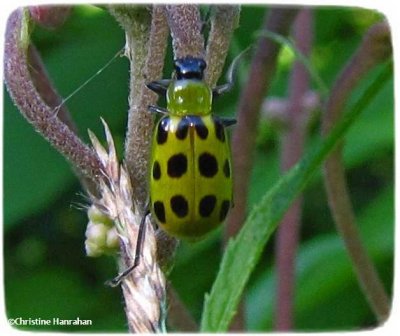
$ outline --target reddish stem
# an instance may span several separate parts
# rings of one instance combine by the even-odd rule
[[[275,324],[276,330],[283,331],[289,330],[293,328],[293,311],[295,279],[295,266],[296,254],[299,238],[299,229],[301,218],[302,197],[300,196],[293,204],[284,217],[278,229],[276,245],[277,285],[276,317]],[[305,123],[309,112],[303,106],[303,100],[309,89],[309,74],[307,70],[300,61],[296,61],[293,68],[290,86],[290,92],[288,109],[287,113],[289,125],[289,128],[282,138],[282,144],[281,163],[283,171],[287,171],[300,159],[304,149],[305,133]],[[301,11],[297,17],[293,28],[296,47],[303,55],[307,56],[310,52],[312,41],[312,14],[310,9],[306,9]]]
[[[33,6],[29,7],[29,11],[33,20],[38,24],[48,29],[56,29],[64,24],[70,14],[71,10],[71,6],[52,6],[40,5],[38,6]]]
[[[182,58],[187,56],[204,57],[204,38],[201,32],[202,23],[199,10],[198,5],[190,5],[187,4],[183,5],[166,5],[165,10],[168,22],[171,32],[174,55],[175,58]]]

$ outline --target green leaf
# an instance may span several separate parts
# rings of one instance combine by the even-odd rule
[[[7,125],[4,129],[4,220],[5,228],[8,229],[15,223],[28,215],[42,210],[59,195],[60,190],[64,190],[67,185],[73,181],[73,175],[71,169],[65,159],[50,146],[43,138],[33,131],[32,126],[28,124],[11,102],[8,95],[4,95],[4,124]]]
[[[295,198],[303,189],[324,160],[376,94],[392,73],[391,62],[367,89],[352,109],[344,115],[341,121],[335,126],[330,134],[318,145],[316,149],[307,155],[274,186],[251,211],[240,233],[229,242],[221,263],[220,270],[209,295],[206,295],[204,310],[201,323],[201,332],[223,332],[227,330],[230,322],[234,315],[243,290],[257,262],[266,243]]]

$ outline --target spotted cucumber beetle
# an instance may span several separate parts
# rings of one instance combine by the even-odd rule
[[[148,83],[147,87],[158,94],[167,97],[167,108],[151,105],[149,111],[165,115],[156,124],[153,135],[149,174],[150,203],[146,213],[141,222],[136,246],[134,263],[110,282],[110,286],[115,286],[138,265],[145,231],[145,218],[151,212],[159,226],[172,236],[192,240],[201,238],[221,223],[226,217],[230,208],[233,204],[232,169],[231,157],[226,128],[236,123],[236,119],[217,117],[211,114],[212,98],[232,90],[239,60],[251,48],[247,48],[235,58],[230,67],[227,76],[227,83],[211,89],[204,80],[204,71],[207,65],[203,59],[189,56],[174,61],[175,74],[173,79],[164,79]]]
[[[211,111],[213,95],[220,94],[231,87],[223,86],[212,90],[203,79],[206,63],[202,58],[187,57],[175,61],[175,79],[152,82],[146,86],[158,93],[166,95],[167,103],[167,110],[151,105],[150,110],[166,114],[158,122],[155,128],[152,144],[149,185],[150,193],[150,209],[159,226],[171,235],[180,238],[193,239],[200,238],[216,227],[225,219],[232,204],[232,167],[226,127],[236,122],[232,119],[225,119],[214,116]]]

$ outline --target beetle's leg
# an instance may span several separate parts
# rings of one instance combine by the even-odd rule
[[[219,117],[219,118],[221,122],[225,127],[229,127],[236,124],[237,122],[238,121],[234,118],[224,117]]]
[[[221,95],[230,91],[233,87],[235,83],[237,78],[237,74],[240,62],[243,58],[252,48],[252,45],[244,50],[237,56],[235,58],[232,62],[229,68],[226,76],[227,82],[227,83],[217,86],[212,90],[213,94],[213,97],[217,97]]]
[[[165,96],[169,85],[171,81],[170,79],[163,79],[161,80],[157,80],[146,84],[147,88],[148,88],[158,94],[161,95]]]
[[[115,287],[119,285],[123,279],[127,276],[139,265],[145,236],[146,227],[145,222],[146,224],[146,218],[150,212],[150,211],[147,206],[147,208],[146,213],[145,213],[140,222],[139,227],[135,250],[135,253],[134,260],[133,264],[126,269],[115,277],[115,278],[111,280],[106,282],[106,284],[112,287]]]
[[[160,113],[166,115],[164,114],[169,114],[168,110],[162,107],[154,105],[150,105],[149,104],[148,109],[151,113]]]

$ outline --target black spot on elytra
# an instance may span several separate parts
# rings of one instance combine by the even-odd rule
[[[159,201],[155,201],[153,205],[154,212],[159,222],[164,223],[166,222],[165,213],[165,208],[163,202]]]
[[[216,203],[217,200],[215,195],[206,195],[200,200],[199,207],[199,212],[202,217],[209,217],[213,211],[215,207]]]
[[[231,173],[230,164],[228,159],[226,159],[223,167],[223,170],[225,177],[229,178],[231,175]]]
[[[188,133],[190,127],[194,127],[198,137],[202,139],[206,139],[208,136],[208,130],[201,117],[195,116],[186,116],[182,118],[178,124],[176,133],[176,137],[181,140],[185,139],[187,137]]]
[[[208,136],[208,130],[202,119],[203,118],[198,117],[194,116],[196,117],[191,117],[191,120],[195,128],[197,135],[202,139],[206,139]]]
[[[158,161],[155,161],[153,165],[152,172],[152,173],[154,180],[159,180],[161,177],[161,170],[160,165]]]
[[[178,178],[185,174],[187,170],[187,158],[183,153],[179,153],[170,157],[167,164],[167,175],[173,178]]]
[[[187,216],[189,209],[188,203],[186,199],[181,195],[175,195],[170,199],[170,203],[172,211],[179,217],[182,218],[186,216]]]
[[[198,161],[199,170],[201,175],[205,177],[212,177],[216,175],[218,171],[218,165],[217,160],[214,155],[206,152],[200,155]]]
[[[170,122],[170,118],[168,117],[162,118],[158,125],[157,132],[157,144],[161,145],[165,143],[166,142],[168,138],[168,134]]]
[[[219,220],[222,221],[225,219],[230,207],[230,201],[228,200],[224,200],[221,205],[220,211]]]
[[[178,124],[176,132],[176,137],[181,140],[184,140],[187,136],[190,124],[190,123],[187,117],[183,117],[179,123]]]
[[[225,131],[224,126],[220,120],[216,118],[214,118],[215,133],[216,137],[222,142],[225,142]]]

